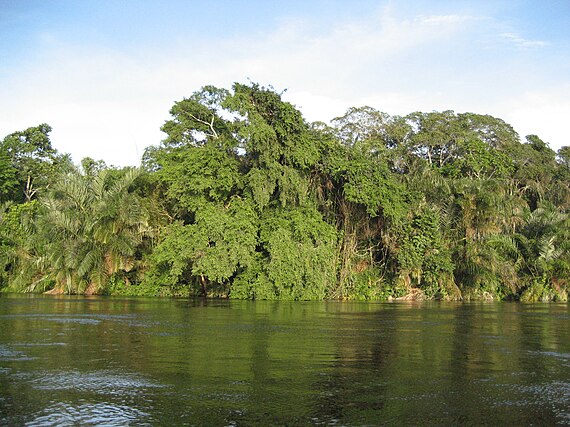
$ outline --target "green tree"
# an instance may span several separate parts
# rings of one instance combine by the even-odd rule
[[[262,221],[260,232],[260,241],[267,256],[263,265],[263,270],[267,278],[273,286],[276,298],[284,299],[304,300],[311,299],[322,299],[326,297],[329,286],[336,281],[336,254],[337,234],[335,228],[322,220],[321,216],[314,208],[306,207],[304,208],[282,209],[266,212]]]
[[[36,262],[41,268],[42,275],[25,289],[30,290],[42,289],[46,281],[54,285],[53,292],[60,293],[102,292],[112,279],[128,280],[127,273],[133,269],[137,263],[136,254],[137,247],[150,232],[147,214],[139,198],[132,190],[133,183],[140,174],[140,170],[130,169],[121,172],[120,176],[115,176],[107,170],[103,170],[93,177],[76,172],[63,175],[52,187],[49,192],[40,198],[41,213],[36,220],[37,233],[43,236],[43,246]]]
[[[517,237],[517,242],[524,261],[524,272],[527,276],[527,288],[522,295],[523,299],[532,301],[537,300],[547,300],[557,299],[567,300],[567,279],[570,273],[570,220],[568,214],[562,212],[557,207],[550,203],[544,202],[535,210],[526,214],[525,223]]]
[[[52,147],[49,135],[52,129],[46,123],[35,127],[31,127],[23,131],[13,133],[5,137],[0,145],[0,173],[7,173],[12,177],[15,169],[17,184],[16,186],[11,179],[9,186],[12,191],[10,199],[19,202],[32,200],[40,189],[48,188],[50,182],[63,170],[71,169],[71,162],[68,155],[61,155]],[[8,157],[11,167],[4,166]]]
[[[8,201],[13,199],[19,183],[17,177],[17,170],[12,163],[9,155],[4,146],[0,146],[0,203]]]
[[[230,281],[255,262],[255,252],[257,244],[257,214],[251,202],[234,196],[226,205],[209,203],[196,211],[194,223],[185,225],[178,221],[166,227],[162,241],[155,249],[150,259],[153,268],[148,278],[150,282],[156,281],[175,288],[181,285],[189,287],[189,293],[220,296],[229,294]]]
[[[416,298],[521,298],[525,300],[566,299],[570,270],[568,212],[570,208],[570,171],[567,146],[555,153],[538,137],[530,134],[522,144],[512,127],[494,116],[446,111],[393,116],[370,107],[351,108],[328,124],[307,123],[300,112],[271,87],[235,83],[230,90],[207,86],[174,104],[164,125],[165,140],[144,152],[144,172],[113,169],[88,157],[82,160],[82,174],[52,148],[47,124],[9,135],[0,144],[0,201],[5,203],[0,214],[0,286],[31,290],[53,289],[57,292],[122,292],[266,299],[373,299],[393,297]]]
[[[313,289],[309,285],[304,292],[285,291],[296,284],[280,282],[271,268],[286,249],[259,237],[268,220],[282,208],[311,205],[311,175],[319,159],[319,139],[292,105],[282,101],[279,94],[255,84],[250,86],[235,84],[232,92],[208,86],[175,105],[171,111],[172,119],[162,127],[168,136],[160,147],[149,151],[148,159],[158,176],[172,216],[177,221],[163,230],[163,236],[151,258],[152,276],[174,288],[181,285],[189,287],[191,292],[213,295],[241,294],[259,298],[308,298]],[[263,291],[260,277],[270,285]],[[241,283],[235,289],[231,289],[233,283]]]
[[[570,169],[570,146],[564,146],[559,149],[557,153],[557,157],[559,164],[560,164],[569,169]]]
[[[11,202],[6,203],[0,207],[0,288],[9,286],[19,290],[23,289],[31,283],[41,278],[41,267],[36,261],[42,254],[41,248],[45,242],[37,232],[34,221],[40,210],[40,206],[37,200],[19,204]]]
[[[422,207],[414,214],[411,219],[402,225],[399,231],[400,241],[398,249],[395,255],[398,262],[398,282],[408,290],[413,287],[420,288],[428,298],[456,298],[459,294],[453,275],[454,265],[451,258],[451,251],[444,240],[442,233],[439,213],[432,208]]]
[[[494,117],[470,113],[456,114],[452,111],[445,112],[419,113],[412,114],[406,117],[414,131],[410,139],[409,147],[412,153],[425,160],[432,166],[440,170],[444,175],[454,177],[467,177],[476,179],[507,176],[514,168],[508,154],[512,149],[518,145],[518,135],[510,126],[501,120]]]
[[[528,135],[526,138],[526,143],[520,145],[513,153],[516,169],[513,175],[520,189],[532,210],[536,209],[541,201],[549,199],[549,190],[554,189],[553,182],[557,167],[555,152],[549,148],[547,144],[535,135]]]

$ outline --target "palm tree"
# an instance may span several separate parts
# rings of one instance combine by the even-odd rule
[[[526,222],[519,235],[517,241],[525,261],[524,271],[530,278],[531,286],[538,283],[550,290],[554,288],[559,293],[566,293],[562,288],[567,286],[566,280],[570,272],[570,240],[569,216],[551,203],[543,202],[533,212],[528,212],[525,218]]]
[[[141,172],[136,169],[130,169],[119,174],[111,170],[104,170],[93,176],[87,176],[76,172],[63,176],[46,196],[40,199],[46,213],[39,218],[39,230],[50,239],[45,248],[45,254],[40,261],[48,266],[48,277],[55,282],[53,293],[93,293],[101,291],[112,277],[117,275],[126,278],[126,273],[132,269],[135,264],[136,249],[150,232],[146,213],[138,196],[129,189]],[[35,283],[29,289],[34,290]]]
[[[524,200],[514,194],[506,181],[498,179],[475,180],[461,179],[454,182],[453,224],[452,228],[456,243],[454,259],[456,263],[455,274],[464,291],[477,293],[484,292],[497,293],[500,288],[515,294],[520,285],[517,273],[521,261],[516,246],[513,242],[516,228],[522,224],[523,220],[522,214],[524,206]]]

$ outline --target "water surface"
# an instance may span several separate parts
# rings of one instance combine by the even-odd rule
[[[537,304],[383,303],[205,301],[201,300],[34,296],[0,296],[0,425],[137,425],[459,425],[570,425],[570,307],[565,304]]]

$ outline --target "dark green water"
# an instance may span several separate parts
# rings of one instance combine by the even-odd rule
[[[570,425],[570,309],[569,305],[475,304],[284,303],[66,297],[0,296],[0,425],[216,425]]]

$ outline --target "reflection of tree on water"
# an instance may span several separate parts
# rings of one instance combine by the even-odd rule
[[[255,415],[261,420],[266,419],[269,426],[272,417],[279,414],[267,412],[268,402],[270,405],[272,398],[271,387],[275,381],[272,377],[270,354],[269,353],[269,345],[271,324],[265,316],[256,316],[253,325],[253,332],[250,343],[251,347],[251,381],[250,404],[253,407],[257,406],[264,409],[264,413],[259,413]]]
[[[505,304],[392,304],[237,302],[220,301],[87,299],[71,297],[58,299],[38,298],[7,307],[8,297],[0,297],[0,424],[23,425],[61,407],[74,417],[82,417],[92,409],[109,408],[118,416],[158,425],[334,425],[455,425],[550,425],[567,423],[569,414],[567,404],[570,390],[568,306]]]
[[[319,355],[331,353],[332,345],[328,321],[318,318],[318,313],[324,307],[323,303],[305,303],[259,302],[255,303],[255,312],[251,321],[251,332],[247,349],[249,370],[249,390],[246,410],[242,417],[237,417],[237,423],[242,422],[246,425],[306,425],[309,421],[309,415],[314,397],[310,387],[318,371],[318,366],[321,362]]]
[[[443,390],[448,413],[459,423],[468,424],[491,423],[532,425],[532,420],[523,417],[515,423],[511,409],[517,398],[510,393],[504,394],[502,381],[508,381],[519,368],[516,358],[512,357],[513,353],[520,351],[518,338],[512,339],[519,334],[517,322],[513,322],[512,313],[508,304],[502,304],[502,310],[495,304],[458,304],[453,311],[453,318],[449,320],[451,328],[448,386]],[[477,402],[476,406],[465,402]]]
[[[449,379],[449,389],[454,391],[454,400],[463,403],[458,405],[449,405],[450,411],[463,415],[461,419],[469,423],[490,423],[528,425],[554,425],[561,421],[556,418],[556,402],[547,396],[548,385],[543,382],[545,372],[552,368],[547,376],[560,369],[559,365],[544,357],[532,357],[533,353],[541,351],[552,336],[561,336],[550,329],[554,317],[545,306],[531,306],[514,304],[463,305],[457,306],[453,344],[453,350],[450,360],[451,375]],[[465,402],[478,402],[478,405],[465,405]]]
[[[476,401],[475,389],[477,385],[473,383],[474,379],[470,364],[470,357],[473,351],[477,352],[478,349],[474,349],[470,334],[475,332],[476,327],[473,320],[476,315],[476,311],[473,305],[466,304],[456,305],[453,311],[453,318],[451,332],[451,351],[449,359],[449,385],[444,392],[447,410],[453,419],[460,423],[475,423],[481,416],[479,405],[463,405],[456,403],[464,401],[471,402]]]
[[[374,423],[386,418],[384,414],[387,385],[386,380],[394,354],[395,332],[394,323],[398,313],[390,308],[377,311],[369,312],[339,314],[335,323],[336,328],[334,337],[336,348],[333,361],[323,370],[311,387],[318,393],[312,415],[314,422],[325,424],[330,423],[349,424]]]
[[[539,425],[552,425],[568,423],[568,408],[570,392],[570,377],[567,360],[556,356],[565,354],[561,344],[570,342],[567,313],[561,312],[567,315],[561,318],[556,315],[556,309],[562,306],[541,305],[522,305],[513,318],[518,330],[517,349],[513,356],[521,370],[530,374],[518,378],[510,387],[527,402],[527,406],[533,407],[533,411],[524,411],[523,423]],[[557,381],[552,381],[553,373],[562,371],[567,375],[558,375]],[[556,413],[566,412],[565,423]],[[564,361],[567,367],[564,371]]]

